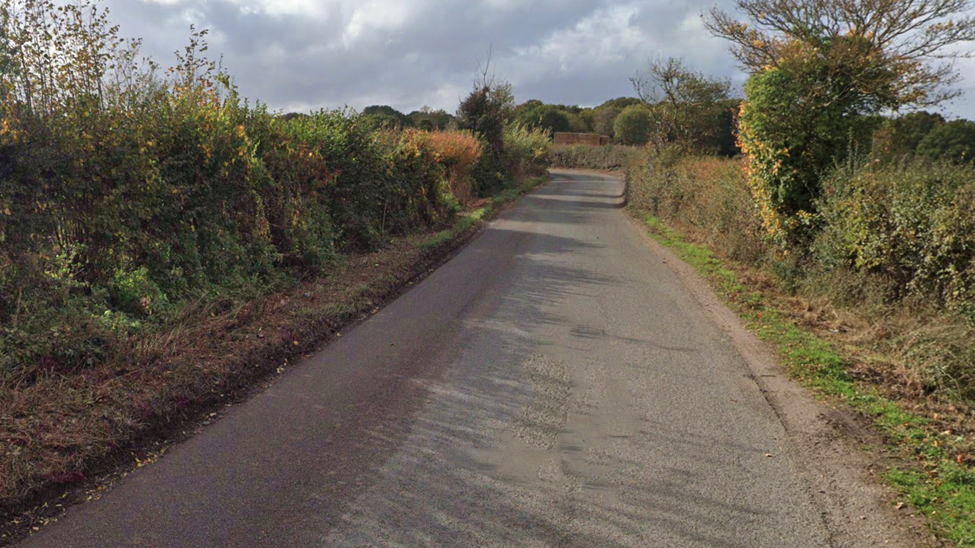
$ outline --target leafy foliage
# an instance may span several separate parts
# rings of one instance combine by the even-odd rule
[[[495,159],[499,159],[504,149],[503,129],[511,117],[514,102],[510,84],[504,83],[497,84],[486,79],[475,86],[475,88],[461,103],[458,110],[458,126],[462,129],[471,131],[484,140],[487,146],[486,152]]]
[[[968,120],[955,120],[940,125],[932,129],[919,142],[916,150],[918,155],[935,160],[947,160],[959,163],[971,163],[975,158],[975,122]]]
[[[519,177],[537,176],[544,175],[550,164],[550,151],[551,139],[547,131],[542,128],[531,129],[516,123],[507,125],[504,132],[504,147],[505,163],[507,172]]]
[[[753,73],[781,67],[795,59],[797,49],[831,69],[832,78],[821,78],[811,87],[845,102],[851,94],[883,106],[918,105],[936,104],[958,93],[944,88],[956,79],[954,67],[943,60],[963,57],[965,52],[952,46],[975,39],[975,17],[970,16],[972,4],[969,0],[914,0],[907,2],[892,0],[876,1],[848,0],[736,0],[735,5],[744,22],[715,7],[704,20],[711,33],[731,41],[731,50],[743,66]]]
[[[521,105],[515,110],[514,117],[515,123],[530,129],[542,128],[550,135],[555,132],[568,132],[573,130],[570,118],[570,114],[552,105],[546,105],[537,100],[533,100]]]
[[[652,120],[650,111],[644,105],[633,105],[623,109],[621,113],[615,118],[613,129],[614,137],[617,143],[624,145],[644,145],[650,140],[652,129]]]
[[[0,85],[0,378],[29,379],[44,371],[72,371],[97,364],[112,340],[173,319],[187,301],[237,291],[255,294],[316,274],[345,250],[374,249],[390,236],[443,227],[458,210],[458,198],[469,199],[471,182],[491,149],[493,177],[506,179],[508,166],[538,170],[548,158],[537,133],[517,133],[504,157],[504,124],[510,105],[510,90],[502,85],[473,96],[464,115],[484,133],[433,134],[417,130],[376,131],[369,118],[342,111],[323,111],[306,115],[279,116],[240,100],[229,76],[207,57],[206,31],[192,30],[189,42],[166,73],[141,58],[137,42],[124,42],[95,1],[65,6],[42,0],[0,3],[0,45],[6,53]],[[400,116],[376,106],[372,115]]]
[[[632,97],[620,97],[618,98],[612,99],[605,102],[597,108],[612,108],[622,110],[630,106],[642,104],[643,102],[640,98]]]
[[[721,147],[715,143],[726,129],[721,122],[726,121],[724,101],[729,98],[730,82],[711,79],[686,67],[680,58],[652,59],[646,72],[638,74],[630,80],[637,94],[651,110],[653,115],[652,142],[676,144],[690,150],[702,152],[715,152]]]
[[[820,179],[832,165],[843,162],[849,151],[867,147],[865,133],[875,127],[875,113],[908,105],[931,105],[951,97],[956,93],[943,88],[955,79],[954,67],[939,60],[959,57],[963,52],[949,47],[975,39],[975,18],[965,14],[971,5],[969,0],[918,0],[913,2],[845,0],[737,0],[735,5],[746,21],[741,21],[715,7],[704,21],[714,35],[730,40],[732,52],[752,74],[746,89],[748,100],[741,110],[739,144],[748,157],[750,187],[760,210],[767,235],[787,247],[789,239],[810,236],[821,188]]]
[[[816,244],[818,260],[834,267],[844,267],[879,275],[891,281],[892,297],[902,298],[909,295],[932,297],[950,305],[971,302],[975,295],[975,207],[975,172],[972,168],[918,162],[905,167],[867,165],[859,168],[847,166],[833,173],[827,180],[828,197],[820,205],[825,227]]]
[[[593,110],[592,114],[592,131],[601,135],[612,136],[614,133],[614,124],[616,119],[623,110],[613,107],[604,107]]]
[[[474,196],[475,181],[473,179],[473,171],[481,160],[483,152],[483,145],[472,133],[464,131],[434,132],[429,137],[429,145],[435,152],[439,160],[447,168],[448,182],[452,196],[462,204],[469,204]]]
[[[946,122],[940,114],[934,114],[924,111],[910,113],[897,118],[886,120],[874,134],[872,146],[872,153],[875,158],[884,159],[899,160],[907,156],[912,156],[916,151],[921,141],[932,131]]]
[[[871,99],[857,93],[840,93],[834,89],[822,90],[823,82],[842,80],[831,76],[838,68],[799,47],[789,62],[752,75],[745,86],[747,101],[742,104],[739,114],[739,146],[746,155],[749,184],[762,218],[766,234],[780,244],[787,245],[790,239],[803,236],[814,221],[817,201],[821,194],[820,177],[837,162],[841,162],[852,149],[867,148],[877,121],[874,117],[861,116],[865,110],[878,107]]]
[[[480,81],[476,83],[473,91],[461,102],[457,114],[457,122],[460,129],[471,131],[484,143],[484,154],[474,173],[478,194],[482,196],[493,192],[502,187],[505,181],[505,168],[503,164],[505,127],[510,120],[514,106],[510,83],[497,83],[488,78],[486,69]]]

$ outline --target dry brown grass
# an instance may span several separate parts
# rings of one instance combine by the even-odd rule
[[[449,187],[454,197],[463,205],[470,205],[475,196],[472,172],[482,156],[482,143],[472,133],[465,131],[444,131],[430,133],[428,137],[428,144],[438,155],[441,161],[447,167]]]

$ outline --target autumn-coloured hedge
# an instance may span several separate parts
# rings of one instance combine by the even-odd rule
[[[451,194],[462,204],[469,204],[475,196],[475,182],[473,178],[473,172],[481,158],[484,148],[480,140],[469,131],[445,131],[430,133],[428,142],[446,168]]]
[[[628,202],[634,210],[652,214],[697,241],[707,244],[724,256],[764,270],[789,290],[829,302],[834,310],[850,309],[874,326],[862,341],[904,361],[895,381],[919,387],[923,392],[954,400],[975,401],[975,215],[975,169],[970,165],[957,165],[920,159],[902,165],[871,161],[839,167],[823,180],[824,197],[818,201],[814,235],[801,247],[794,243],[785,255],[780,243],[769,239],[761,203],[756,204],[743,160],[685,156],[669,149],[645,149],[643,160],[627,170]]]
[[[8,9],[4,47],[23,54],[10,57],[0,78],[0,379],[22,383],[42,372],[74,372],[99,362],[115,337],[168,321],[186,300],[233,292],[256,294],[315,274],[341,251],[374,249],[389,237],[444,226],[458,210],[447,174],[462,178],[481,153],[478,141],[469,135],[446,137],[415,131],[376,134],[353,112],[327,111],[286,119],[239,99],[228,76],[204,58],[206,32],[196,32],[168,73],[139,60],[137,45],[119,41],[104,12],[91,3],[62,9],[41,0],[33,0]],[[439,144],[452,138],[461,143],[445,153]],[[54,63],[43,55],[54,50]]]

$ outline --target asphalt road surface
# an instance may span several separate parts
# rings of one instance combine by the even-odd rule
[[[147,467],[136,471],[96,502],[72,508],[64,519],[24,542],[22,547],[394,547],[456,546],[569,547],[809,547],[893,543],[875,492],[822,472],[771,398],[761,375],[734,342],[733,327],[723,326],[670,262],[622,213],[622,183],[613,177],[591,173],[555,172],[552,182],[519,202],[453,259],[391,305],[285,375],[270,387]],[[867,494],[830,505],[816,481]],[[861,523],[838,516],[844,512],[860,514],[859,521],[874,525],[870,534],[854,531]]]

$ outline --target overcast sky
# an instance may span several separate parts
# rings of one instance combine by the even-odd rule
[[[165,66],[172,64],[174,51],[186,45],[190,24],[209,29],[210,55],[222,58],[244,96],[264,102],[275,110],[298,111],[349,106],[358,110],[373,104],[387,104],[406,112],[426,106],[455,112],[460,99],[470,91],[478,68],[492,51],[491,66],[498,78],[511,82],[518,103],[537,98],[545,102],[594,106],[614,97],[634,95],[628,79],[653,55],[683,57],[688,66],[716,77],[730,78],[738,87],[744,81],[723,41],[708,35],[701,22],[699,13],[716,3],[728,5],[728,0],[596,0],[106,0],[114,21],[120,24],[123,36],[144,38],[143,51]],[[942,110],[948,115],[975,119],[975,62],[959,65],[965,79],[958,87],[973,89]]]

